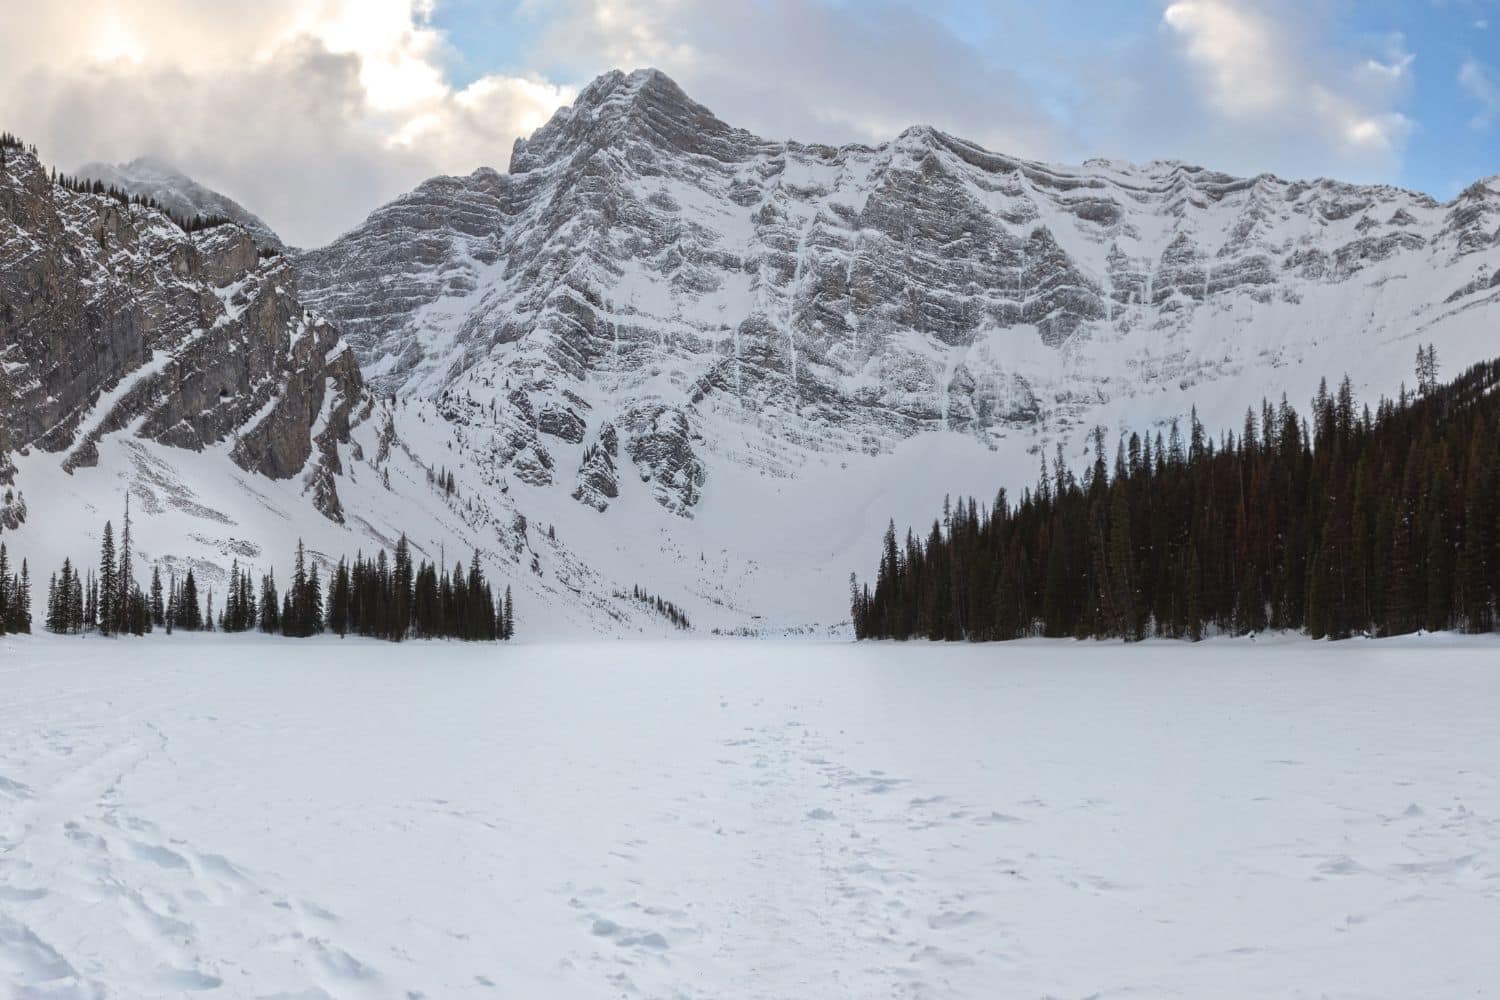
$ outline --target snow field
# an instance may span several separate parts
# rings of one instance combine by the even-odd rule
[[[0,640],[0,994],[18,997],[1206,997],[1446,997],[1479,995],[1494,984],[1500,899],[1500,644],[1445,636],[1322,645],[1299,640],[1126,645],[1038,641],[979,647],[756,641],[603,641],[503,646],[183,634],[122,641],[44,637]]]

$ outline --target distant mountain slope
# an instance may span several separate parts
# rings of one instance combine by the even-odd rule
[[[169,164],[151,157],[141,157],[124,164],[89,163],[79,169],[78,176],[90,180],[97,180],[135,195],[151,198],[167,210],[180,217],[191,218],[196,215],[224,217],[235,221],[251,234],[259,247],[282,249],[284,244],[268,224],[233,199],[198,183]]]

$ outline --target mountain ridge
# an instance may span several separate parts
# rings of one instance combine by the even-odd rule
[[[129,194],[151,199],[181,218],[190,219],[196,216],[227,218],[239,224],[251,234],[261,249],[286,250],[282,240],[268,224],[233,198],[206,187],[165,161],[151,156],[141,156],[126,163],[114,164],[91,162],[79,167],[78,177],[121,189]]]

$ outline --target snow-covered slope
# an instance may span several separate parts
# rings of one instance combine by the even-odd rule
[[[1057,442],[1076,455],[1088,428],[1158,423],[1197,407],[1210,428],[1237,428],[1247,405],[1284,393],[1301,406],[1322,377],[1349,373],[1361,395],[1393,394],[1410,373],[1417,344],[1434,343],[1447,371],[1496,352],[1500,330],[1500,177],[1477,183],[1449,204],[1396,188],[1234,177],[1178,163],[1049,165],[1003,156],[925,127],[876,147],[770,142],[721,122],[657,71],[604,75],[513,153],[509,172],[437,178],[374,213],[362,226],[298,260],[306,298],[339,322],[371,381],[445,434],[456,465],[556,524],[606,574],[637,573],[673,598],[734,622],[804,622],[838,615],[848,570],[867,570],[885,518],[922,522],[948,493],[1025,485]]]
[[[284,249],[283,243],[269,225],[232,198],[204,186],[167,163],[152,157],[141,157],[127,163],[115,164],[92,162],[79,168],[78,175],[82,178],[118,188],[130,194],[150,198],[167,210],[182,218],[218,216],[237,222],[251,234],[259,247]]]

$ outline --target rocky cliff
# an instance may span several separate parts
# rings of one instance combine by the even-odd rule
[[[259,250],[252,235],[235,223],[188,233],[158,211],[58,185],[30,152],[10,147],[0,177],[0,452],[0,474],[13,478],[12,453],[49,452],[69,472],[96,463],[100,439],[119,433],[196,452],[222,445],[241,468],[276,480],[299,477],[321,511],[335,520],[343,515],[333,477],[339,470],[338,444],[348,441],[350,414],[364,402],[363,381],[355,360],[332,325],[307,313],[298,297],[298,276],[285,256]]]

